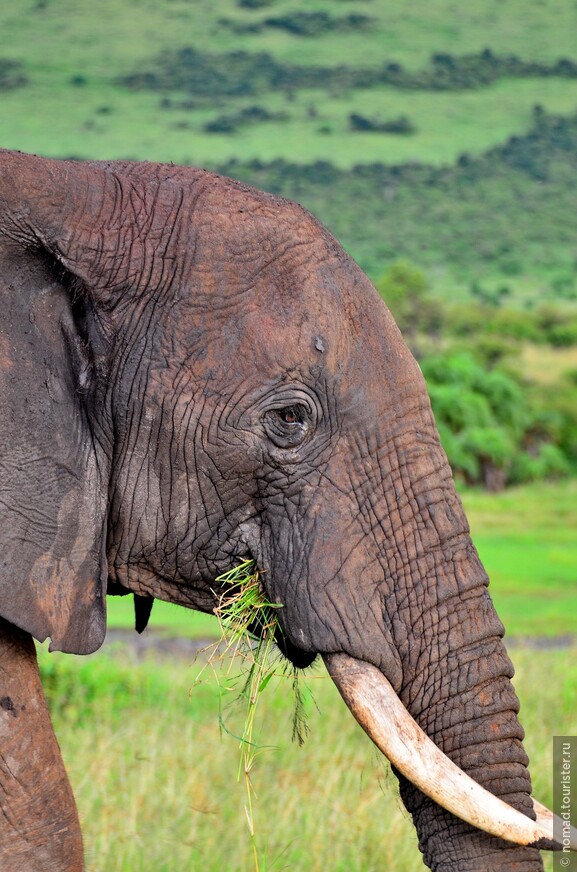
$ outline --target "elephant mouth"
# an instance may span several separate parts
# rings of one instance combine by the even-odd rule
[[[296,669],[304,669],[310,666],[318,656],[317,652],[304,649],[294,644],[280,625],[278,621],[263,620],[263,616],[255,613],[254,619],[249,621],[246,628],[249,634],[255,639],[261,639],[264,627],[274,626],[274,642],[281,653]],[[247,573],[253,578],[257,578],[260,589],[265,599],[270,602],[266,586],[263,581],[267,574],[267,570],[263,568],[263,561],[258,548],[247,547],[247,543],[237,554],[233,562],[239,566],[248,565]],[[216,582],[221,582],[221,588],[216,590],[215,596],[218,604],[226,603],[231,593],[231,589],[228,584],[222,585],[222,579],[228,574],[231,558],[227,557],[224,574],[216,578]]]
[[[303,669],[309,667],[315,660],[317,656],[317,652],[311,652],[300,649],[293,644],[278,628],[275,634],[275,643],[281,652],[290,662],[296,669]]]
[[[459,818],[490,834],[518,844],[536,847],[543,850],[562,850],[561,846],[554,836],[554,823],[556,832],[561,833],[562,822],[545,807],[533,799],[536,821],[532,820],[485,789],[451,761],[434,743],[417,724],[397,696],[389,681],[375,666],[342,653],[322,655],[327,669],[352,714],[379,749],[400,772],[428,797]],[[571,850],[577,851],[577,829],[571,827],[570,840]]]
[[[282,632],[281,628],[277,626],[274,635],[274,641],[277,647],[286,659],[297,669],[304,669],[311,665],[318,656],[316,652],[311,652],[301,649],[294,645],[286,635]],[[259,638],[262,631],[262,622],[254,622],[248,626],[248,631],[254,638]]]

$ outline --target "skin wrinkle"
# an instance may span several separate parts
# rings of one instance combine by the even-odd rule
[[[180,202],[180,209],[178,203],[173,203],[171,211],[174,216],[172,227],[170,229],[165,249],[155,250],[150,259],[147,274],[142,268],[139,272],[138,279],[147,289],[156,284],[161,288],[166,288],[169,284],[165,276],[166,250],[175,232],[174,228],[178,225],[179,217],[182,206],[182,193],[181,191]],[[150,223],[152,223],[156,202],[158,199],[159,191],[157,191],[150,212]],[[157,263],[160,263],[160,270],[158,270]],[[143,232],[147,234],[146,225]]]
[[[289,252],[294,259],[291,265],[293,269],[307,264],[310,260],[310,250],[312,243],[309,241],[295,242],[287,239],[284,245],[271,245],[269,249],[269,254],[267,259],[260,261],[258,268],[250,272],[246,280],[248,284],[247,290],[254,288],[257,284],[259,279],[273,268],[280,262],[290,260],[287,256]],[[303,248],[306,250],[300,252],[301,258],[294,258],[294,254],[298,248]],[[239,258],[239,251],[232,251],[232,260],[235,261]],[[246,260],[247,264],[252,262],[252,254],[247,251]],[[320,259],[317,259],[320,264]]]
[[[142,458],[139,470],[131,476],[130,469],[137,456],[135,448],[140,438],[140,432],[142,420],[142,410],[139,404],[133,402],[134,395],[146,394],[149,384],[149,370],[144,368],[144,385],[136,389],[136,379],[142,380],[142,365],[145,353],[145,349],[143,347],[136,368],[133,364],[133,377],[128,387],[128,401],[131,417],[134,415],[134,409],[138,409],[139,419],[136,427],[133,423],[133,419],[128,421],[130,425],[126,431],[129,438],[133,434],[133,444],[122,445],[115,464],[117,468],[122,466],[125,454],[130,454],[128,479],[134,478],[138,481],[143,469],[146,458],[146,452],[142,452]],[[134,510],[135,490],[129,515],[130,518]],[[152,306],[150,307],[150,320],[153,316]],[[134,347],[136,343],[133,334],[131,338]]]
[[[380,667],[441,742],[455,743],[464,718],[477,717],[477,732],[467,731],[467,748],[454,750],[477,767],[488,727],[495,713],[499,732],[493,759],[500,759],[505,790],[515,783],[520,750],[503,739],[513,727],[514,702],[500,674],[508,669],[499,640],[500,625],[488,610],[482,619],[469,617],[487,580],[467,539],[468,533],[438,441],[423,383],[391,320],[367,282],[324,230],[300,208],[209,175],[186,169],[121,164],[69,166],[69,173],[97,185],[63,210],[63,216],[80,212],[72,241],[57,233],[61,261],[77,272],[102,315],[104,332],[111,341],[105,360],[106,406],[102,427],[115,451],[110,487],[111,499],[109,556],[112,576],[134,590],[209,610],[214,601],[212,578],[246,553],[256,557],[269,597],[284,604],[279,614],[290,641],[308,651],[343,651]],[[289,383],[302,385],[323,411],[316,431],[291,451],[270,444],[258,397],[267,392],[281,398]],[[409,805],[419,820],[425,852],[443,857],[461,840],[461,854],[476,854],[483,842],[409,790]],[[449,833],[449,848],[433,847],[437,827]],[[494,782],[497,767],[481,776]],[[322,336],[323,354],[314,345]]]
[[[435,664],[430,661],[430,651],[428,661],[425,665],[424,668],[430,673]],[[440,647],[442,643],[442,635],[437,631],[433,639],[437,641]],[[363,503],[359,503],[359,510],[361,514],[365,507]],[[432,696],[436,693],[437,689],[435,685],[434,685],[431,692]],[[402,613],[402,608],[399,608],[398,603],[396,607],[398,613]],[[438,538],[440,537],[439,529],[435,526]],[[432,728],[433,734],[437,731],[434,724]],[[422,689],[418,688],[418,695],[422,695]],[[421,603],[419,607],[422,613],[423,606]],[[402,548],[397,540],[397,548]],[[441,655],[439,651],[437,656],[440,658]],[[429,723],[429,729],[431,732],[431,726]],[[370,499],[367,500],[370,506]],[[377,516],[377,512],[375,510],[375,516]],[[459,593],[454,596],[458,597]],[[425,608],[425,615],[427,613]]]

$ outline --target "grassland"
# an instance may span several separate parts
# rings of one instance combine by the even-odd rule
[[[30,84],[1,95],[3,114],[3,146],[58,156],[71,155],[96,158],[127,157],[216,165],[235,157],[241,160],[287,158],[301,164],[328,158],[341,169],[359,162],[396,164],[414,161],[437,165],[452,163],[462,152],[477,155],[512,135],[522,134],[529,124],[533,105],[539,103],[550,112],[569,114],[577,103],[577,81],[557,77],[525,80],[506,79],[477,90],[443,92],[401,91],[387,86],[343,93],[325,90],[266,93],[258,101],[269,110],[285,109],[289,121],[257,125],[233,136],[203,133],[203,125],[233,102],[235,106],[250,105],[251,99],[220,100],[213,105],[193,100],[187,109],[162,110],[158,93],[128,91],[117,79],[149,64],[163,52],[189,45],[217,54],[233,51],[271,52],[278,60],[298,65],[317,64],[374,67],[390,60],[414,70],[426,66],[433,52],[463,55],[489,47],[498,54],[516,54],[529,61],[553,62],[562,57],[572,57],[574,42],[568,37],[577,15],[569,2],[501,3],[489,0],[474,7],[456,7],[447,0],[432,5],[420,0],[404,11],[382,0],[355,4],[355,10],[371,16],[376,25],[358,32],[334,33],[305,38],[269,29],[260,34],[237,34],[222,24],[223,19],[253,21],[263,17],[262,13],[241,13],[233,2],[193,3],[177,0],[166,7],[147,1],[105,0],[94,6],[63,0],[57,4],[9,6],[0,9],[1,57],[21,62]],[[414,121],[418,132],[411,137],[354,133],[348,129],[347,116],[353,110],[392,118],[405,113]],[[334,4],[320,1],[306,5],[312,10],[334,10]],[[275,15],[291,10],[293,3],[274,3]]]
[[[255,868],[244,808],[244,785],[237,782],[239,747],[234,737],[242,728],[243,708],[224,705],[225,730],[219,731],[219,688],[213,679],[196,685],[199,663],[135,664],[99,658],[88,660],[43,654],[42,661],[57,733],[78,801],[85,834],[88,872],[168,872],[203,869],[209,872],[244,872]],[[294,870],[300,872],[378,872],[413,872],[421,867],[414,831],[398,799],[395,778],[345,708],[331,682],[316,668],[307,679],[315,701],[308,697],[306,706],[310,735],[302,749],[291,743],[292,696],[286,679],[280,677],[269,683],[259,704],[257,742],[266,747],[252,772],[255,795],[255,831],[261,870]],[[551,803],[551,736],[577,734],[575,649],[558,652],[513,651],[517,684],[536,794],[545,803]]]
[[[305,164],[329,158],[339,169],[347,169],[359,162],[397,164],[424,162],[438,166],[453,164],[463,152],[477,156],[511,136],[524,134],[530,124],[533,105],[539,102],[551,112],[570,115],[577,104],[577,82],[572,80],[532,79],[496,83],[483,91],[416,93],[409,95],[389,87],[332,95],[316,90],[296,92],[289,100],[282,93],[234,101],[235,110],[257,104],[270,112],[285,112],[288,120],[255,124],[231,134],[206,133],[203,126],[228,110],[226,104],[219,107],[203,106],[193,111],[182,107],[183,100],[175,100],[172,108],[162,108],[159,94],[130,92],[115,85],[88,81],[85,87],[64,87],[57,99],[47,79],[35,86],[2,94],[1,101],[7,120],[3,135],[4,146],[58,157],[71,156],[106,159],[110,156],[154,160],[214,167],[233,159],[270,161],[282,158]],[[348,115],[354,111],[387,119],[406,114],[413,119],[417,129],[414,135],[405,136],[355,132],[349,128]]]
[[[486,155],[513,136],[523,139],[532,128],[535,104],[549,114],[571,116],[577,103],[577,79],[554,75],[531,78],[502,77],[490,83],[448,90],[378,86],[367,88],[270,88],[258,93],[210,97],[179,90],[131,90],[120,83],[123,76],[153,70],[187,46],[216,58],[214,74],[227,67],[231,52],[266,53],[276,62],[304,68],[312,65],[373,70],[385,63],[397,63],[409,72],[428,69],[432,55],[447,53],[459,57],[488,48],[499,57],[514,55],[526,62],[553,64],[561,58],[573,59],[576,9],[569,0],[514,0],[455,5],[447,0],[394,5],[383,0],[337,4],[315,0],[305,8],[337,18],[353,12],[371,17],[371,27],[343,32],[333,29],[308,37],[265,26],[258,33],[238,32],[238,26],[264,22],[268,17],[294,15],[297,3],[277,0],[258,12],[245,10],[232,0],[155,4],[148,0],[106,0],[92,5],[63,0],[58,3],[30,3],[0,8],[1,57],[20,62],[29,84],[1,92],[3,146],[56,156],[152,159],[221,167],[272,190],[296,197],[321,217],[375,280],[398,257],[407,257],[425,270],[435,292],[450,298],[466,297],[474,279],[511,288],[508,303],[520,304],[555,298],[555,286],[574,283],[574,168],[570,159],[555,155],[545,179],[524,164],[514,167],[500,160],[487,167]],[[354,165],[453,167],[463,154],[477,163],[454,179],[425,177],[388,181],[347,176]],[[256,104],[267,113],[284,113],[287,119],[256,122],[231,133],[206,133],[205,123]],[[352,111],[381,121],[407,116],[416,130],[412,136],[353,132],[347,120]],[[278,159],[304,168],[291,179],[280,179],[273,165]],[[343,174],[324,185],[314,165],[326,161]],[[551,153],[551,145],[543,141],[541,165]],[[255,159],[269,167],[256,172],[248,165]]]
[[[491,578],[491,593],[509,636],[528,635],[552,636],[577,633],[577,545],[575,533],[577,529],[577,482],[572,479],[558,484],[541,484],[520,488],[512,488],[496,496],[477,491],[464,494],[464,502],[477,548]]]

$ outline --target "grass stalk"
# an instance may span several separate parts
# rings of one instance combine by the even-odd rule
[[[242,733],[239,737],[240,756],[237,781],[244,780],[246,798],[244,808],[251,841],[255,872],[262,872],[256,835],[254,808],[253,802],[256,796],[251,775],[257,758],[268,747],[259,745],[255,739],[255,717],[260,696],[277,670],[272,658],[275,636],[281,630],[276,611],[282,606],[270,602],[264,592],[254,560],[248,559],[215,580],[224,588],[214,612],[221,628],[221,644],[216,649],[219,660],[226,655],[229,662],[224,683],[217,673],[220,691],[219,710],[219,720],[221,728],[228,732],[223,717],[223,699],[232,692],[242,699],[246,708]],[[239,659],[244,669],[240,694],[238,690],[239,675],[230,676]],[[208,660],[212,665],[213,656]]]

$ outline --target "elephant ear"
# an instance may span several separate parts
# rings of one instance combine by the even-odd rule
[[[51,649],[85,654],[98,649],[105,635],[106,541],[107,503],[111,447],[104,434],[96,429],[103,407],[97,382],[106,379],[109,351],[97,343],[112,340],[115,307],[132,312],[131,294],[164,278],[167,265],[163,253],[174,230],[166,215],[178,215],[182,202],[182,186],[172,184],[174,169],[127,163],[95,164],[47,159],[0,149],[0,434],[0,616],[42,640],[51,636]],[[145,609],[138,607],[137,626],[145,626]]]
[[[106,631],[105,590],[107,575],[104,549],[108,471],[90,415],[93,388],[86,304],[74,300],[64,270],[55,271],[54,261],[44,249],[21,245],[0,232],[0,399],[2,419],[0,430],[0,616],[41,640],[51,637],[51,650],[89,654],[101,645]]]

